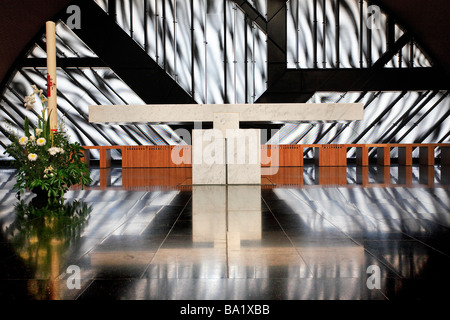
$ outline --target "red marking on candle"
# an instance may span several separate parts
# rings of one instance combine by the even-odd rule
[[[53,84],[51,80],[51,78],[49,74],[47,76],[47,96],[50,97],[51,95],[51,88]]]
[[[56,129],[51,129],[52,132],[56,132],[58,130]]]

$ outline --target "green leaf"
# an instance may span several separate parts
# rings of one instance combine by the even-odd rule
[[[25,117],[24,122],[24,130],[25,136],[29,138],[30,137],[29,126],[29,121],[28,117]]]
[[[46,139],[49,140],[50,138],[50,117],[51,111],[49,111],[48,114],[48,116],[46,120],[44,118],[44,134]]]

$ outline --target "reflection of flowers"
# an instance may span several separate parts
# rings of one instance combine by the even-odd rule
[[[38,208],[31,204],[27,204],[22,200],[15,205],[16,220],[6,227],[4,234],[6,242],[10,242],[17,254],[30,271],[34,273],[33,279],[46,279],[51,282],[55,280],[58,276],[60,266],[65,262],[63,259],[68,250],[69,246],[75,244],[80,238],[83,231],[89,220],[92,208],[85,203],[78,201],[74,201],[63,205],[59,204],[47,204],[46,206]],[[51,285],[48,287],[36,286],[31,279],[28,286],[28,297],[33,297],[33,299],[58,299],[58,293],[57,286]]]

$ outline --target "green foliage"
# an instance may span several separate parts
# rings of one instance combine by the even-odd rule
[[[37,127],[32,135],[29,128],[29,120],[25,117],[24,130],[25,136],[20,137],[12,133],[10,136],[11,144],[6,147],[5,153],[14,158],[13,164],[17,170],[16,181],[14,188],[22,193],[26,190],[34,191],[37,187],[45,191],[50,201],[63,201],[63,197],[70,187],[75,185],[79,185],[83,188],[91,183],[90,172],[88,166],[83,160],[84,150],[78,142],[70,143],[67,135],[60,124],[58,131],[51,131],[49,119],[49,114],[46,115],[45,98],[42,94],[42,90],[37,90],[34,85],[35,90],[34,94],[40,93],[42,105],[42,112],[38,119]]]
[[[20,225],[24,224],[28,229],[30,221],[36,221],[36,218],[45,217],[47,222],[51,220],[52,224],[47,225],[52,228],[48,235],[59,235],[59,233],[70,225],[76,225],[87,222],[92,211],[92,207],[83,202],[76,200],[70,203],[61,204],[57,203],[50,203],[40,207],[35,206],[33,203],[26,204],[24,200],[20,200],[15,206],[16,212]],[[57,219],[53,219],[47,220],[51,217],[57,217]]]
[[[30,137],[29,128],[29,121],[28,117],[25,117],[24,122],[24,132],[26,137],[28,138]]]

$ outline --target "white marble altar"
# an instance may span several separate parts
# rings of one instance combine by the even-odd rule
[[[173,124],[185,122],[210,122],[214,121],[214,113],[235,113],[239,114],[239,122],[284,122],[319,121],[351,121],[363,119],[363,103],[318,104],[310,103],[294,103],[290,104],[276,103],[272,104],[184,104],[180,105],[176,104],[160,105],[116,105],[112,106],[100,105],[95,105],[89,106],[89,122],[114,123],[147,123],[156,124],[160,123]]]
[[[239,129],[237,130],[227,130],[226,148],[227,182],[229,184],[261,184],[261,138],[259,129]]]
[[[259,129],[231,129],[221,130],[214,128],[206,130],[193,130],[192,139],[192,153],[193,157],[192,166],[192,180],[194,185],[203,184],[261,184],[261,141]]]
[[[312,121],[351,121],[363,119],[363,104],[359,103],[327,104],[296,103],[292,104],[275,103],[271,104],[229,104],[135,105],[103,106],[89,106],[89,122],[118,123],[179,124],[189,122],[213,122],[213,129],[204,130],[195,128],[192,132],[192,180],[194,185],[203,184],[261,184],[261,135],[259,129],[239,129],[239,122],[270,123],[276,123]]]
[[[227,184],[227,176],[225,155],[226,149],[226,141],[220,130],[194,130],[192,132],[192,181],[194,185],[201,184]]]

